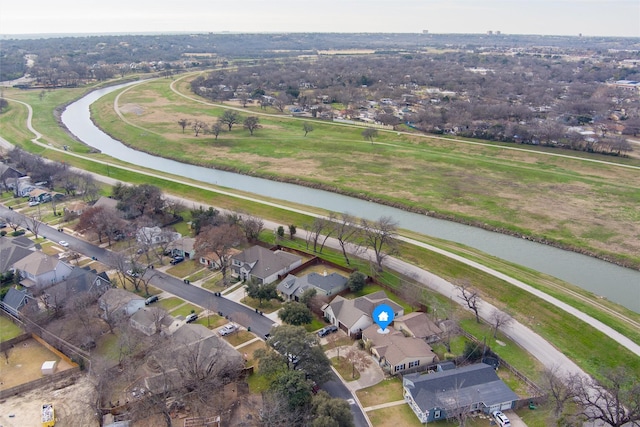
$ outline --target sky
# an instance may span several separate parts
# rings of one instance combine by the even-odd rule
[[[0,0],[0,31],[1,35],[47,34],[145,33],[190,32],[334,32],[417,33],[427,29],[430,33],[481,33],[500,31],[504,34],[572,35],[640,37],[640,0],[337,0],[188,0],[183,3],[177,0],[125,0],[93,1],[63,0],[29,0],[24,3],[20,1]]]

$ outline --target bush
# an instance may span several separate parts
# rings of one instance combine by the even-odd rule
[[[6,230],[2,230],[1,232],[0,230],[0,236],[4,237],[7,233],[7,232]]]

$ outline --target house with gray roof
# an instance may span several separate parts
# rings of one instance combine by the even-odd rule
[[[93,207],[100,207],[106,209],[111,209],[115,211],[119,212],[117,208],[118,202],[118,200],[111,198],[103,196],[102,196],[94,203]]]
[[[171,252],[172,257],[181,256],[187,259],[195,259],[196,253],[194,246],[195,244],[195,238],[183,236],[169,243],[166,250]]]
[[[37,309],[37,302],[27,288],[19,290],[13,287],[8,290],[0,305],[3,309],[14,316],[19,317],[25,311],[26,307]]]
[[[19,284],[34,290],[41,290],[48,286],[58,283],[66,279],[74,268],[55,257],[45,254],[44,252],[36,251],[18,261],[13,264],[13,269],[20,271],[22,279]]]
[[[0,182],[3,186],[5,190],[11,189],[15,189],[17,179],[25,176],[25,174],[14,168],[7,165],[3,163],[0,163]]]
[[[151,336],[160,331],[164,318],[167,314],[165,310],[160,307],[145,307],[138,310],[130,317],[129,322],[131,327],[139,331],[147,336]]]
[[[322,308],[323,314],[328,321],[344,331],[351,336],[359,336],[361,332],[373,324],[372,315],[374,308],[381,304],[388,304],[394,311],[394,316],[397,317],[404,315],[404,309],[398,304],[389,299],[384,291],[379,291],[374,293],[350,300],[340,296],[335,297],[331,302]]]
[[[0,237],[0,274],[9,271],[15,263],[33,253],[34,252],[18,244],[16,244],[15,239],[9,239],[5,237]],[[29,239],[32,244],[33,242]]]
[[[46,305],[51,308],[64,306],[70,300],[80,295],[89,295],[93,297],[93,301],[96,301],[100,296],[113,287],[107,274],[103,272],[99,274],[95,271],[83,268],[76,268],[72,270],[67,278],[61,282],[45,289],[42,298]]]
[[[273,251],[259,246],[254,246],[245,250],[238,254],[232,256],[231,261],[232,274],[244,281],[254,279],[263,284],[268,284],[277,280],[279,276],[283,275],[302,264],[302,257],[280,250]]]
[[[330,296],[335,295],[347,288],[348,278],[341,275],[335,272],[328,275],[325,270],[324,275],[314,272],[304,276],[300,277],[290,274],[278,284],[277,290],[287,299],[291,301],[298,301],[306,289],[316,289],[317,295],[324,296]]]
[[[402,373],[408,370],[418,370],[423,366],[424,368],[437,362],[438,358],[424,339],[409,336],[405,336],[402,332],[392,327],[388,326],[389,333],[379,333],[379,325],[373,324],[363,331],[362,336],[363,341],[370,346],[370,351],[378,361],[380,366],[385,370],[394,375]]]
[[[134,313],[140,309],[145,307],[145,299],[131,292],[117,288],[113,288],[106,291],[98,300],[98,306],[102,311],[101,316],[106,319],[111,319],[131,316]]]
[[[403,376],[403,392],[404,398],[421,422],[426,423],[450,418],[462,411],[468,412],[479,411],[489,414],[497,410],[503,411],[513,408],[515,403],[519,398],[499,377],[491,366],[481,363],[450,370],[446,370],[428,374],[411,374]]]

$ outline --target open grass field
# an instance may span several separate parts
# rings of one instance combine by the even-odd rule
[[[313,132],[304,138],[301,121],[290,117],[260,116],[262,127],[252,136],[240,125],[216,139],[209,135],[194,136],[189,130],[183,133],[175,117],[212,122],[224,112],[221,107],[192,100],[172,92],[167,81],[158,80],[124,90],[117,100],[122,118],[112,109],[116,94],[106,97],[93,106],[96,119],[107,132],[141,150],[192,163],[331,188],[337,191],[421,211],[433,212],[460,220],[529,235],[579,249],[617,257],[640,265],[640,212],[635,208],[640,202],[640,170],[564,157],[557,157],[534,151],[516,151],[514,146],[473,145],[453,140],[382,131],[373,145],[361,137],[361,128],[315,122]],[[634,160],[597,156],[596,160],[640,164]],[[183,85],[175,84],[185,95],[194,98]],[[555,154],[576,155],[576,153],[554,151]]]

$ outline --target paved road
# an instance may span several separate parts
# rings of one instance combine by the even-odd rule
[[[342,399],[349,402],[350,404],[351,413],[353,414],[356,427],[368,427],[370,425],[361,408],[355,401],[354,397],[350,390],[346,386],[338,377],[335,372],[331,371],[331,380],[321,385],[321,389],[325,390],[333,397]]]

